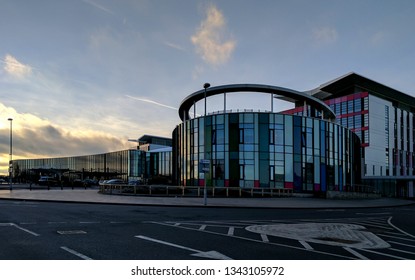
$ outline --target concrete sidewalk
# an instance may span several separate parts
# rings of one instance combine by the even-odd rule
[[[148,196],[112,195],[99,193],[97,189],[69,189],[33,190],[16,188],[11,191],[7,189],[0,189],[0,199],[14,200],[37,201],[71,202],[88,203],[114,204],[135,205],[172,206],[204,207],[204,202],[203,197],[195,197],[169,196],[170,197]],[[390,198],[370,199],[334,200],[315,198],[289,197],[279,198],[240,198],[208,197],[207,202],[208,207],[274,208],[289,208],[293,209],[298,208],[315,208],[356,208],[379,207],[388,207],[401,206],[415,204],[415,201],[409,200]]]

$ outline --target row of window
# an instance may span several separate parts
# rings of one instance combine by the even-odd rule
[[[359,96],[358,98],[345,101],[340,101],[343,99],[341,98],[335,99],[334,103],[330,104],[329,106],[333,111],[336,115],[338,117],[342,115],[356,113],[363,111],[368,110],[368,97],[360,98]],[[357,95],[352,95],[355,96]]]
[[[353,159],[360,159],[359,141],[352,132],[341,126],[318,119],[306,118],[288,115],[264,113],[233,113],[222,115],[214,115],[190,120],[183,123],[176,128],[173,134],[174,141],[177,145],[177,152],[174,170],[178,171],[175,178],[178,184],[187,185],[200,185],[204,180],[208,180],[207,185],[245,187],[249,186],[262,187],[293,187],[301,191],[313,189],[340,186],[351,183],[360,172],[356,171],[361,161]],[[198,161],[207,159],[211,161],[211,172],[206,175],[199,172]]]
[[[39,159],[25,159],[13,161],[14,170],[13,178],[24,178],[28,179],[30,176],[49,175],[40,173],[57,172],[61,175],[65,173],[77,174],[80,178],[85,176],[92,177],[99,179],[107,179],[117,177],[127,181],[130,178],[156,176],[171,176],[172,172],[172,161],[171,152],[148,153],[138,150],[124,150],[105,154],[71,157]]]
[[[394,114],[395,118],[394,125],[394,147],[393,152],[394,158],[393,165],[394,163],[393,174],[396,176],[415,175],[415,171],[412,166],[415,160],[413,156],[411,151],[415,151],[415,114],[409,112],[398,108],[394,106]],[[385,123],[387,118],[389,118],[389,114],[386,116],[386,109],[389,113],[389,108],[387,110],[385,106]]]

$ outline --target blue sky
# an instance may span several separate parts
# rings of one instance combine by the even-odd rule
[[[0,173],[5,173],[9,151],[9,117],[13,117],[13,158],[28,158],[66,156],[100,153],[131,147],[130,137],[136,139],[145,133],[170,137],[173,129],[180,121],[176,109],[184,97],[202,88],[206,81],[213,86],[234,83],[261,83],[301,90],[308,90],[337,77],[352,71],[411,95],[415,94],[415,38],[414,27],[415,1],[391,1],[372,0],[331,1],[233,0],[213,1],[191,0],[37,0],[0,0]],[[256,106],[255,101],[248,97],[235,99],[247,108]],[[287,104],[275,105],[275,110],[287,108]],[[213,110],[216,102],[213,98],[208,107]]]

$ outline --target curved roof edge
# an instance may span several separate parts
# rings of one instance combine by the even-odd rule
[[[324,112],[324,119],[335,119],[336,117],[334,113],[329,106],[317,98],[310,95],[305,92],[301,92],[281,87],[258,84],[230,84],[228,85],[217,86],[206,89],[206,97],[212,96],[225,93],[238,92],[254,92],[274,94],[282,96],[299,101],[304,101],[314,108]],[[184,99],[181,104],[178,111],[180,117],[182,121],[190,119],[189,111],[195,102],[204,99],[205,89],[202,89],[191,94]]]

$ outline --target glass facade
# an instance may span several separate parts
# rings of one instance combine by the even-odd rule
[[[93,155],[55,158],[13,160],[14,174],[14,179],[18,181],[36,181],[42,175],[50,175],[56,177],[61,181],[72,181],[76,179],[95,179],[99,180],[104,179],[119,178],[127,181],[142,178],[151,178],[158,176],[171,177],[171,151],[155,152],[147,152],[139,150],[123,150],[109,153]]]
[[[188,120],[177,126],[173,133],[174,152],[173,170],[176,170],[174,178],[177,184],[187,186],[203,186],[206,180],[207,186],[223,187],[292,189],[296,192],[314,192],[330,190],[342,190],[348,186],[360,183],[360,142],[355,133],[338,124],[315,118],[273,113],[231,113],[206,116]],[[206,173],[198,172],[199,160],[210,160],[210,172]]]
[[[352,130],[360,138],[362,147],[369,147],[369,92],[360,92],[324,101],[336,114],[336,123]],[[309,117],[312,110],[305,110],[304,109],[303,105],[283,112],[281,113],[303,116],[304,111],[306,111]],[[319,117],[319,113],[315,113],[315,117]]]

